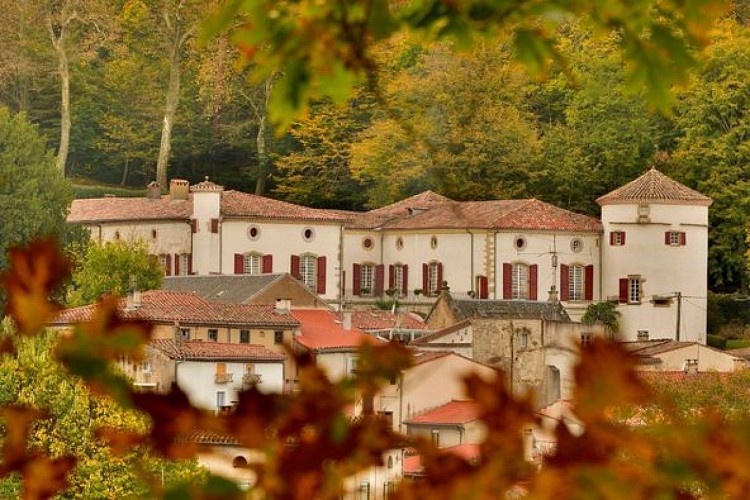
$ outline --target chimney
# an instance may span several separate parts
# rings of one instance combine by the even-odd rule
[[[179,179],[172,179],[170,182],[170,196],[172,201],[183,200],[188,200],[189,196],[189,183],[187,180]]]
[[[345,311],[343,312],[342,321],[342,328],[345,330],[351,330],[352,328],[352,312],[350,311]]]
[[[147,191],[146,195],[147,199],[152,200],[159,200],[161,197],[161,186],[155,181],[151,181],[147,186]]]
[[[548,299],[548,303],[553,304],[559,303],[558,298],[558,293],[555,285],[552,285],[549,291]]]
[[[282,298],[280,299],[276,299],[275,312],[282,314],[289,313],[291,309],[291,299],[286,299]]]
[[[637,333],[637,341],[648,341],[649,339],[649,331],[647,330],[638,330]]]
[[[698,373],[698,359],[686,359],[683,366],[683,370],[686,375],[694,375]]]

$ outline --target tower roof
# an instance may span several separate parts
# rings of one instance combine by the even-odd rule
[[[693,205],[708,206],[713,202],[710,198],[670,178],[652,167],[649,171],[632,181],[602,196],[596,200],[599,205],[642,203],[658,203],[680,205]]]

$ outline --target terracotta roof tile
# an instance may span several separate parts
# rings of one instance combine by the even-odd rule
[[[169,196],[163,196],[159,199],[150,199],[143,197],[128,198],[124,197],[111,197],[73,200],[67,221],[71,223],[78,223],[133,220],[188,220],[192,213],[192,201],[186,200],[172,201]]]
[[[712,202],[710,198],[672,179],[652,167],[650,170],[636,179],[602,196],[596,200],[599,205],[630,203],[650,203],[657,202],[669,204],[680,204],[709,206]]]
[[[263,345],[195,341],[177,342],[172,339],[154,339],[149,342],[149,346],[159,350],[173,359],[188,360],[236,360],[259,361],[282,361],[286,358],[284,354],[270,350]]]
[[[362,330],[389,330],[393,328],[411,330],[424,330],[428,328],[426,323],[414,315],[408,313],[402,314],[395,314],[389,311],[381,310],[361,310],[352,312],[352,325]]]
[[[408,424],[431,424],[438,425],[463,424],[479,419],[479,406],[475,401],[467,400],[454,400],[443,405],[424,412],[404,421]]]
[[[380,341],[356,328],[348,330],[344,329],[338,317],[334,312],[327,310],[310,310],[297,309],[290,312],[301,324],[301,334],[294,339],[303,346],[314,351],[328,350],[355,349],[365,343],[376,344]]]
[[[474,461],[480,458],[481,454],[481,448],[479,444],[467,443],[443,449],[442,451],[453,454],[462,458],[468,462]],[[420,455],[412,455],[404,458],[403,467],[403,471],[404,475],[417,475],[423,472],[423,468]]]
[[[272,326],[277,327],[296,327],[300,323],[290,314],[277,312],[272,305],[223,304],[210,302],[191,293],[153,290],[141,293],[141,307],[127,309],[127,299],[120,299],[120,315],[126,319],[135,319],[158,323],[173,323],[177,321],[183,324],[200,324],[204,325],[219,324]],[[96,309],[96,304],[63,310],[51,324],[62,325],[90,321]]]
[[[410,342],[410,345],[416,345],[429,344],[433,341],[460,330],[471,325],[471,320],[466,319],[449,326],[418,338]]]
[[[230,190],[223,193],[221,205],[222,214],[229,217],[249,217],[283,219],[294,219],[342,222],[345,217],[335,213],[319,209],[311,208],[238,191]]]

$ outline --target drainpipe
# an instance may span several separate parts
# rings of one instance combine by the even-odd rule
[[[474,265],[474,234],[468,229],[465,230],[470,236],[470,290],[474,292],[475,277],[474,279],[475,274]]]
[[[339,274],[338,278],[339,282],[338,286],[339,302],[339,308],[342,312],[344,308],[345,292],[345,281],[344,258],[344,227],[343,223],[339,225],[339,252],[338,258]]]
[[[498,231],[495,229],[493,237],[493,276],[494,284],[493,297],[496,301],[498,299],[497,294],[498,287],[497,278],[498,273],[497,272],[497,237]]]
[[[219,259],[219,266],[218,273],[223,275],[223,257],[222,253],[223,243],[223,218],[219,217],[218,229],[219,245],[219,249],[218,253]]]

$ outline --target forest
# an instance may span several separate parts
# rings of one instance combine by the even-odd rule
[[[598,216],[597,197],[632,179],[652,166],[711,197],[710,286],[715,292],[747,289],[746,222],[750,207],[748,118],[750,95],[750,27],[747,7],[739,1],[706,32],[708,44],[681,85],[672,87],[665,106],[653,106],[643,86],[633,86],[634,75],[621,49],[621,34],[598,32],[581,19],[562,23],[555,33],[555,50],[562,56],[533,75],[518,60],[517,33],[501,31],[467,47],[448,40],[394,36],[373,47],[372,59],[377,63],[366,79],[352,83],[353,91],[338,100],[318,98],[299,116],[289,111],[276,126],[268,108],[276,95],[289,95],[290,72],[271,70],[255,57],[260,49],[207,25],[218,3],[195,0],[85,0],[31,1],[0,0],[0,104],[34,123],[56,155],[58,169],[75,184],[101,183],[141,188],[151,180],[179,177],[195,181],[207,176],[224,186],[317,207],[352,209],[374,208],[429,188],[457,200],[535,197],[575,211]]]

